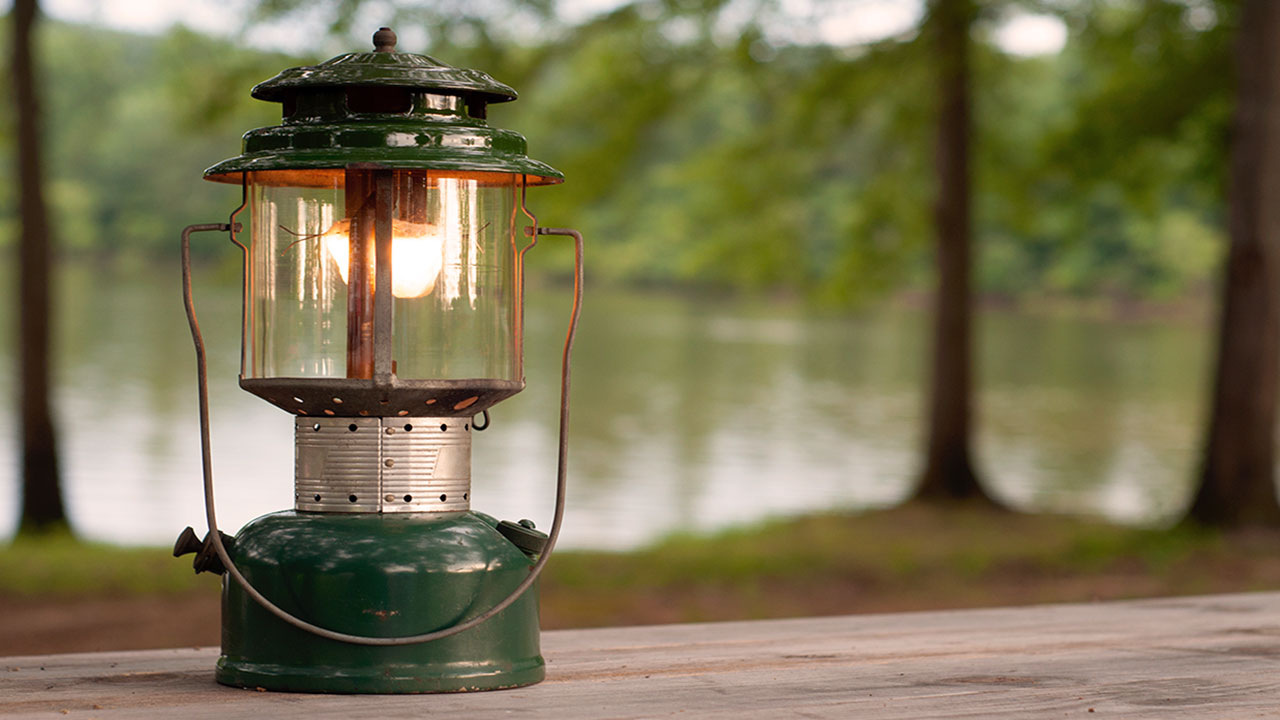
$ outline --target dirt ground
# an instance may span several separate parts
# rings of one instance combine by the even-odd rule
[[[13,655],[216,645],[219,641],[220,607],[216,589],[207,593],[171,595],[142,595],[110,598],[17,598],[0,596],[0,656]]]

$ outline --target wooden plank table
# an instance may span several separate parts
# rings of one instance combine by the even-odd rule
[[[1109,603],[545,632],[548,680],[529,688],[470,694],[399,696],[348,696],[271,693],[220,687],[211,678],[216,648],[0,658],[0,717],[152,718],[380,718],[451,714],[456,718],[556,718],[752,717],[857,718],[1011,717],[1234,718],[1280,717],[1280,592]]]

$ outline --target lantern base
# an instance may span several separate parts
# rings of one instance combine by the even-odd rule
[[[385,637],[426,633],[474,617],[499,602],[527,576],[533,561],[497,531],[492,518],[472,512],[419,514],[333,514],[286,511],[252,520],[236,537],[231,555],[245,577],[274,603],[302,619],[339,632]],[[546,670],[540,652],[536,584],[504,611],[470,630],[432,642],[398,646],[356,645],[318,637],[282,621],[258,605],[233,579],[223,576],[222,656],[217,663],[216,678],[221,684],[278,691],[351,693],[408,693],[453,692],[517,687],[542,681]]]

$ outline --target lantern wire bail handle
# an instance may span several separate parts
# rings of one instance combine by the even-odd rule
[[[323,638],[364,646],[397,646],[424,643],[455,635],[477,626],[509,607],[537,580],[550,557],[562,526],[567,482],[567,433],[569,417],[570,359],[580,313],[583,278],[583,237],[577,230],[557,228],[538,228],[536,219],[524,205],[523,186],[521,200],[522,209],[534,224],[524,232],[534,240],[519,253],[521,265],[518,271],[522,292],[523,254],[534,246],[538,235],[556,235],[572,237],[575,243],[575,263],[572,308],[562,354],[560,411],[555,504],[552,524],[543,550],[525,578],[507,597],[479,615],[451,626],[423,634],[393,637],[370,637],[339,632],[304,621],[273,603],[252,586],[232,561],[217,529],[212,474],[206,352],[194,308],[191,282],[190,235],[195,232],[215,231],[230,232],[232,241],[248,254],[246,247],[234,238],[240,223],[190,225],[181,233],[181,256],[184,302],[197,356],[198,396],[206,519],[209,531],[208,540],[228,573],[259,605],[286,623]],[[232,219],[243,208],[243,204],[232,215]]]

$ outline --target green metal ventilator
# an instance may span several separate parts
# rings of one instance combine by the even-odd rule
[[[343,54],[319,65],[289,69],[252,89],[254,97],[283,104],[283,123],[247,132],[242,154],[207,169],[205,179],[242,185],[245,198],[226,224],[192,225],[182,233],[184,297],[197,353],[207,532],[202,542],[189,527],[175,545],[175,555],[195,552],[195,570],[223,573],[222,653],[215,676],[223,684],[286,691],[367,693],[446,692],[514,687],[539,682],[546,672],[540,652],[536,583],[559,534],[564,506],[570,353],[581,302],[582,238],[576,231],[541,227],[524,202],[526,187],[562,182],[559,171],[527,157],[524,137],[485,123],[487,103],[515,100],[515,91],[480,72],[448,66],[430,57],[395,52],[395,33],[384,27],[374,36],[375,52]],[[226,231],[245,256],[241,386],[295,415],[295,508],[253,520],[233,538],[218,532],[213,494],[205,353],[191,297],[190,233]],[[573,305],[563,353],[556,505],[549,536],[528,522],[502,522],[470,508],[471,435],[489,426],[489,407],[523,389],[523,258],[541,235],[567,235],[576,241]],[[238,215],[249,207],[250,241],[240,242]],[[517,233],[518,211],[531,223]]]

